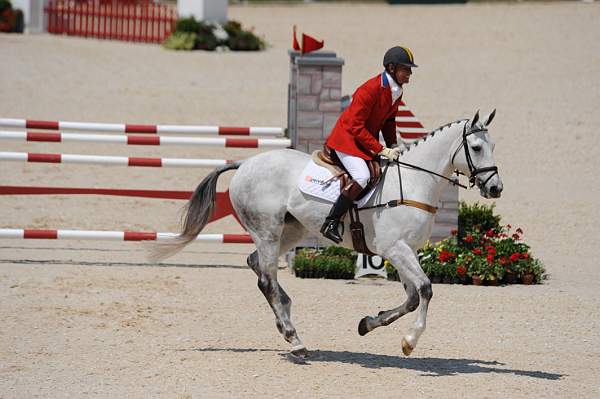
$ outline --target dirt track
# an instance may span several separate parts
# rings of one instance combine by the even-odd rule
[[[380,57],[388,46],[403,42],[412,47],[419,67],[404,97],[428,128],[497,107],[499,111],[491,130],[505,190],[496,207],[506,222],[522,226],[534,253],[546,263],[550,279],[540,286],[474,287],[435,285],[426,331],[411,359],[401,355],[400,340],[414,316],[360,338],[355,329],[360,318],[397,305],[405,297],[398,283],[364,280],[351,282],[298,280],[282,270],[279,278],[294,301],[293,317],[301,338],[313,352],[306,365],[287,357],[288,347],[275,328],[272,314],[256,285],[254,274],[243,266],[248,247],[194,245],[162,268],[147,266],[139,244],[0,240],[0,397],[267,397],[599,397],[600,353],[600,281],[595,244],[600,233],[598,212],[600,153],[596,130],[600,123],[600,53],[594,50],[600,40],[600,7],[596,4],[566,3],[534,4],[521,3],[448,6],[321,5],[230,7],[230,16],[264,35],[272,46],[261,54],[172,53],[155,46],[48,36],[0,36],[3,67],[0,77],[0,117],[118,122],[285,125],[288,70],[287,50],[291,42],[291,26],[325,40],[326,47],[345,58],[343,92],[347,93],[379,70]],[[180,202],[137,199],[57,196],[51,198],[1,197],[0,227],[155,230],[175,231]],[[207,171],[128,169],[0,162],[0,184],[174,189],[191,190]],[[243,152],[170,147],[162,149],[1,142],[2,151],[57,152],[83,154],[234,158],[248,156]],[[240,232],[234,221],[225,220],[210,226],[208,232]],[[478,192],[460,193],[468,201],[478,200]]]

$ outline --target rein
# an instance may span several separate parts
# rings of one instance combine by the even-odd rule
[[[385,175],[390,164],[395,163],[398,169],[399,184],[400,192],[400,199],[392,200],[385,203],[366,207],[358,208],[357,211],[381,208],[391,208],[403,205],[418,208],[430,213],[435,214],[438,208],[428,204],[417,201],[404,199],[400,165],[416,170],[440,177],[448,181],[453,185],[466,189],[468,188],[466,185],[460,184],[457,180],[451,179],[435,172],[412,164],[396,160],[387,163],[382,175]],[[492,177],[498,173],[497,166],[478,168],[474,166],[467,144],[467,137],[472,134],[480,132],[487,132],[487,129],[479,129],[466,132],[467,121],[463,128],[461,144],[457,148],[454,153],[451,160],[452,164],[461,147],[465,149],[465,155],[470,175],[469,177],[470,187],[475,186],[478,174],[490,171],[494,172],[481,184],[485,185]],[[456,170],[457,175],[464,174]]]

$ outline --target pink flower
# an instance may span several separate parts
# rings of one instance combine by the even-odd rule
[[[516,233],[521,234],[523,234],[523,230],[521,228],[517,228],[516,231]]]
[[[516,233],[512,235],[512,239],[516,241],[520,240],[520,238],[519,234],[516,234]]]

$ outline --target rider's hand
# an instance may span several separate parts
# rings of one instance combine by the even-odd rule
[[[400,148],[398,147],[392,149],[390,148],[385,147],[377,154],[385,157],[392,161],[393,161],[397,160],[400,154]]]

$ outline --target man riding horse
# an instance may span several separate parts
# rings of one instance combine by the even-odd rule
[[[411,50],[406,47],[397,46],[389,49],[385,54],[383,60],[384,72],[370,79],[358,88],[354,94],[350,106],[341,114],[325,144],[333,155],[337,157],[352,178],[342,189],[341,194],[333,205],[320,230],[324,236],[337,243],[342,242],[342,237],[338,229],[341,219],[368,183],[371,174],[366,162],[379,155],[395,161],[400,153],[397,143],[395,121],[395,116],[403,94],[403,85],[409,82],[413,67],[417,67]],[[379,130],[383,133],[386,147],[379,143]]]

